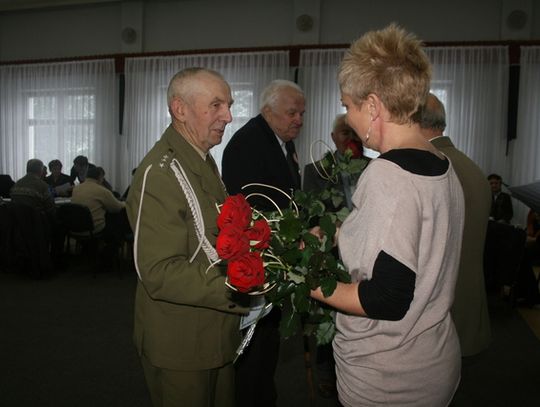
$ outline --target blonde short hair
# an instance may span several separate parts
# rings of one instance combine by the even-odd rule
[[[371,93],[376,94],[381,100],[391,115],[391,120],[399,124],[409,122],[412,116],[425,101],[430,88],[431,72],[431,66],[428,58],[422,48],[422,43],[412,34],[393,23],[384,29],[376,31],[370,31],[354,42],[346,53],[340,65],[338,72],[338,79],[341,92],[350,96],[357,105]]]

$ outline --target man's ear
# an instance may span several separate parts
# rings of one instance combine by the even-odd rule
[[[265,106],[261,109],[261,113],[264,118],[267,119],[270,113],[271,113],[271,109],[269,105]]]
[[[180,122],[185,122],[186,120],[186,104],[181,98],[177,97],[173,98],[169,107],[169,111],[172,117],[173,117]]]

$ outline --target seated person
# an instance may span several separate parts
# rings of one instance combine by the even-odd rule
[[[25,176],[17,181],[11,189],[10,193],[12,202],[19,203],[34,207],[51,216],[54,216],[55,210],[54,200],[49,190],[49,186],[47,184],[42,178],[44,165],[42,161],[38,159],[30,159],[27,163]]]
[[[75,165],[71,168],[70,175],[71,181],[74,185],[76,179],[79,183],[83,183],[87,177],[87,173],[90,168],[96,168],[96,166],[88,161],[88,157],[80,155],[74,159],[73,164]],[[108,183],[106,179],[103,179],[102,185],[109,190],[112,191],[112,186]]]
[[[60,160],[56,159],[49,162],[48,166],[51,174],[45,178],[45,182],[49,185],[54,196],[70,196],[71,194],[73,184],[71,180],[71,177],[66,174],[62,173],[62,164]]]
[[[540,262],[540,213],[536,212],[531,209],[528,214],[527,219],[527,242],[526,249],[530,256],[532,262],[536,265]]]
[[[490,214],[490,219],[500,222],[510,223],[513,216],[513,207],[510,195],[502,191],[502,177],[497,174],[489,174],[488,179],[492,192],[492,204]]]
[[[106,245],[103,256],[106,262],[108,262],[120,244],[120,240],[124,232],[123,230],[118,230],[118,225],[125,224],[112,214],[116,214],[121,218],[125,218],[125,203],[117,199],[110,190],[104,187],[102,183],[104,179],[104,171],[98,167],[93,166],[87,168],[86,178],[84,182],[75,186],[73,189],[71,202],[83,205],[89,208],[91,213],[94,225],[94,233],[104,232],[104,238]],[[106,217],[107,214],[112,215]]]
[[[532,257],[530,252],[526,247],[526,233],[523,229],[501,222],[489,220],[485,243],[484,264],[485,281],[488,290],[500,290],[503,298],[512,298],[530,307],[540,303],[540,294],[532,266]]]
[[[49,187],[43,179],[43,171],[44,167],[42,161],[38,159],[30,159],[27,163],[27,174],[15,183],[11,190],[11,198],[13,203],[27,205],[38,209],[46,215],[48,234],[51,243],[50,252],[53,262],[58,266],[61,256],[64,237],[64,233],[57,221],[56,216],[56,209],[53,198],[50,192]]]
[[[73,190],[71,202],[86,206],[90,209],[94,223],[94,233],[101,232],[105,227],[105,214],[108,212],[117,213],[125,208],[125,203],[116,199],[111,191],[104,187],[103,183],[103,173],[97,167],[93,166],[88,168],[84,182],[75,186]]]
[[[10,175],[4,174],[0,174],[0,198],[9,198],[11,189],[15,183],[11,177]]]
[[[538,265],[540,260],[540,214],[530,208],[527,218],[526,238],[525,249],[518,276],[517,285],[517,300],[522,299],[525,304],[530,307],[537,306],[540,302],[540,295],[537,278],[534,273],[533,266]]]
[[[536,212],[531,209],[530,208],[527,218],[527,236],[532,239],[536,241],[540,236],[540,213]]]

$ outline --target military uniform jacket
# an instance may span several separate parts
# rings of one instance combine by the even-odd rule
[[[483,263],[484,245],[490,208],[490,187],[482,170],[468,157],[454,146],[449,137],[444,136],[433,139],[431,143],[447,156],[450,160],[464,191],[465,211],[463,238],[458,275],[451,314],[459,336],[462,356],[471,356],[489,347],[491,336],[490,323],[484,282]]]
[[[206,238],[214,245],[217,233],[216,218],[218,214],[216,204],[222,203],[226,194],[214,164],[210,166],[173,127],[169,126],[161,138],[142,161],[135,175],[127,200],[127,214],[135,236],[134,258],[140,277],[137,288],[135,303],[134,339],[139,354],[144,354],[154,366],[179,370],[197,370],[215,368],[231,362],[240,340],[238,314],[247,311],[230,300],[229,292],[225,285],[225,271],[223,267],[209,267],[210,263],[202,249],[190,263],[190,259],[198,247],[193,217],[184,194],[171,167],[172,160],[177,160],[183,168],[198,199],[204,220]],[[140,199],[145,181],[142,205]]]

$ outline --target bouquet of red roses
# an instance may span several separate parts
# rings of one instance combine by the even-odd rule
[[[228,285],[241,292],[247,293],[262,288],[265,282],[265,273],[263,261],[264,250],[269,248],[269,243],[271,235],[271,230],[266,219],[255,214],[251,207],[242,194],[226,197],[217,220],[219,231],[216,242],[216,250],[220,258],[228,261],[227,268]]]
[[[280,329],[281,336],[287,338],[302,330],[307,335],[313,334],[319,344],[331,342],[335,331],[334,310],[310,298],[310,290],[320,286],[325,296],[332,294],[338,281],[347,282],[351,279],[333,248],[333,237],[336,232],[336,226],[349,214],[346,206],[336,211],[336,207],[343,207],[344,193],[335,186],[343,173],[353,177],[360,174],[367,164],[366,160],[352,158],[360,152],[349,146],[344,156],[337,158],[330,152],[319,162],[322,178],[329,180],[329,186],[320,192],[296,191],[292,197],[280,190],[290,201],[290,207],[283,209],[276,206],[276,211],[262,213],[251,208],[245,197],[240,194],[228,197],[222,206],[217,221],[219,232],[216,242],[216,250],[221,260],[227,260],[227,285],[234,290],[254,295],[264,294],[267,300],[282,310]],[[311,234],[310,229],[317,224],[324,235],[321,240]],[[265,187],[276,188],[262,184],[250,184]]]

